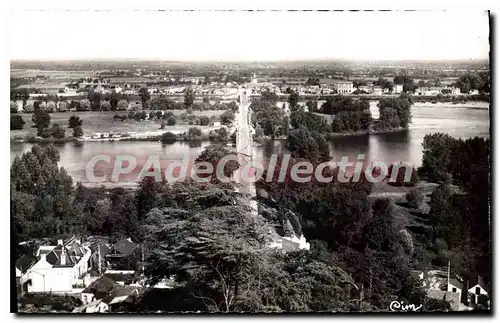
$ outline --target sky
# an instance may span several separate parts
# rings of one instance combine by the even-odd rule
[[[487,59],[489,54],[489,23],[487,12],[470,10],[464,11],[373,12],[304,12],[268,11],[264,12],[176,11],[109,11],[105,12],[83,11],[12,11],[9,16],[8,41],[8,51],[11,59],[48,60],[85,59],[136,59],[202,61],[253,61],[331,59],[362,60],[436,60]]]

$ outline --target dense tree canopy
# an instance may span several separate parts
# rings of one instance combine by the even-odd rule
[[[411,103],[408,99],[402,98],[396,98],[392,99],[381,99],[378,104],[380,114],[378,127],[383,129],[400,128],[407,128],[411,120]]]

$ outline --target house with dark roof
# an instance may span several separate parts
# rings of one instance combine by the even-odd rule
[[[118,310],[128,303],[132,303],[136,301],[138,296],[145,291],[143,287],[137,284],[126,285],[117,283],[108,277],[103,276],[87,287],[82,294],[82,298],[85,298],[84,305],[74,310],[73,312],[84,313],[95,313],[112,312]],[[90,294],[92,298],[88,298]]]
[[[138,245],[133,242],[130,238],[124,239],[126,238],[123,238],[115,243],[113,246],[113,254],[115,255],[126,256],[130,255],[137,249]]]
[[[135,269],[138,260],[141,256],[138,244],[134,243],[130,238],[123,238],[115,243],[111,248],[111,252],[106,255],[106,259],[109,263],[111,268],[124,270],[127,269]]]
[[[58,240],[57,246],[42,246],[37,250],[36,254],[38,258],[35,264],[29,268],[23,276],[23,280],[26,282],[25,291],[30,292],[44,292],[65,293],[73,291],[73,286],[77,285],[84,284],[83,276],[87,275],[88,269],[88,263],[91,253],[89,248],[83,246],[79,240],[74,237],[66,241]]]
[[[113,289],[110,294],[106,297],[102,299],[102,302],[107,304],[109,308],[108,311],[111,312],[118,310],[119,308],[127,303],[131,303],[135,302],[137,298],[143,291],[143,287],[137,284],[131,285],[127,285],[115,284]]]
[[[81,295],[81,299],[84,305],[92,302],[96,300],[99,300],[109,295],[113,289],[116,282],[111,278],[107,276],[102,276],[93,282],[82,291]]]

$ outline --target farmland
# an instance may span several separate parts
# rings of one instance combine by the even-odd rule
[[[122,115],[127,115],[127,112],[114,112],[110,111],[104,112],[96,112],[87,111],[83,112],[57,112],[50,114],[51,118],[51,124],[61,124],[66,130],[66,136],[72,136],[72,128],[67,128],[69,116],[78,115],[83,121],[82,125],[85,135],[90,135],[97,132],[115,132],[119,133],[134,132],[142,133],[159,131],[161,122],[148,120],[142,121],[137,121],[130,119],[123,121],[114,120],[113,117],[115,114]],[[26,113],[21,115],[26,123],[23,130],[14,130],[10,131],[11,138],[30,136],[36,136],[37,129],[33,127],[32,118],[32,113]],[[218,116],[225,111],[210,110],[205,111],[194,111],[192,115],[199,116]],[[185,131],[192,126],[186,125],[178,125],[174,126],[166,126],[163,131],[173,131],[171,132]],[[176,116],[182,114],[185,110],[169,110]],[[211,129],[213,127],[207,126],[195,126],[205,130]]]

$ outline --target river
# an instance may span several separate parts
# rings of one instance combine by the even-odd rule
[[[348,156],[354,161],[360,153],[365,155],[365,161],[379,161],[388,164],[401,161],[412,163],[416,166],[420,166],[422,157],[422,140],[427,133],[444,132],[456,138],[467,138],[476,136],[489,137],[490,118],[488,109],[456,107],[452,105],[435,105],[429,104],[414,106],[412,110],[413,118],[409,130],[404,132],[359,136],[349,136],[333,138],[330,142],[330,149],[332,157],[339,162],[342,156]],[[128,154],[136,156],[139,164],[151,155],[159,155],[161,160],[182,160],[186,154],[193,160],[210,142],[201,142],[196,144],[184,142],[176,142],[172,144],[164,144],[157,142],[138,141],[132,142],[122,141],[108,142],[101,142],[68,143],[55,145],[60,153],[60,163],[76,181],[88,182],[85,175],[86,164],[93,156],[104,154],[114,156],[120,154]],[[285,152],[285,141],[269,140],[254,148],[254,159],[261,162],[268,160],[273,153]],[[11,163],[16,155],[20,155],[31,148],[33,144],[23,143],[11,144]],[[378,117],[377,105],[371,104],[372,116]]]

